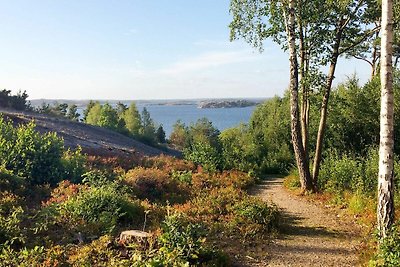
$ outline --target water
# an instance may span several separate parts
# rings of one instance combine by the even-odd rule
[[[172,128],[178,119],[187,125],[194,123],[199,119],[205,117],[213,123],[214,127],[218,128],[220,131],[237,125],[241,123],[247,123],[249,120],[251,115],[255,108],[255,106],[242,108],[217,108],[203,109],[197,108],[197,105],[148,105],[146,107],[154,121],[158,124],[162,124],[167,136],[172,132]],[[137,106],[139,110],[142,110],[143,106],[139,104]]]
[[[213,123],[213,126],[221,131],[228,128],[235,126],[241,123],[246,123],[250,120],[251,115],[255,108],[255,106],[240,108],[217,108],[203,109],[197,108],[197,104],[181,105],[155,105],[144,103],[137,103],[137,107],[140,113],[145,106],[150,114],[152,119],[155,121],[156,125],[162,124],[167,136],[168,137],[172,131],[173,126],[178,119],[187,125],[194,123],[199,119],[205,117]],[[79,107],[78,112],[83,115],[83,109]]]

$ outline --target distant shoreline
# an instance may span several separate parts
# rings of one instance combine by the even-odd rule
[[[254,106],[263,102],[270,98],[243,98],[221,99],[193,99],[171,100],[92,100],[95,101],[99,101],[101,104],[108,103],[112,105],[115,105],[120,102],[128,105],[132,102],[134,102],[138,105],[161,106],[196,106],[199,108],[233,108]],[[34,99],[30,100],[31,106],[38,107],[45,103],[48,104],[53,105],[57,103],[61,103],[74,104],[78,106],[78,108],[85,108],[91,100],[56,99]]]

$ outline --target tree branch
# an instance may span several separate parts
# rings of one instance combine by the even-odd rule
[[[357,40],[354,42],[349,46],[343,49],[339,52],[339,55],[343,54],[347,52],[358,45],[364,41],[372,34],[380,30],[380,26],[378,26],[371,30],[366,32],[366,33]]]

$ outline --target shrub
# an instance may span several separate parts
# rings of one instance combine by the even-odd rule
[[[193,163],[189,161],[179,159],[174,157],[163,155],[155,157],[153,157],[149,158],[145,161],[144,166],[150,168],[156,168],[164,171],[165,172],[170,173],[178,171],[192,171],[196,168],[195,167]]]
[[[220,170],[222,166],[221,155],[217,148],[214,147],[207,143],[200,142],[196,142],[191,145],[189,149],[184,149],[184,154],[186,159],[192,161],[196,164],[201,165],[206,172],[210,172],[212,173],[216,171],[216,170]]]
[[[73,249],[71,254],[68,258],[68,263],[73,266],[105,266],[103,267],[113,266],[117,267],[122,266],[131,266],[129,260],[121,258],[119,251],[113,248],[113,240],[111,236],[106,235],[101,237],[97,240],[95,240],[88,244],[83,246],[78,246]]]
[[[362,175],[361,166],[358,160],[355,158],[345,155],[340,156],[334,153],[326,158],[321,166],[319,179],[318,180],[318,187],[323,190],[327,190],[329,192],[337,192],[342,193],[347,190],[351,190],[355,187],[354,185],[361,180]]]
[[[26,238],[21,227],[22,220],[24,216],[24,211],[21,206],[14,206],[5,211],[0,213],[0,248],[9,245],[20,245],[25,242]]]
[[[271,205],[257,198],[247,196],[241,201],[235,204],[232,208],[234,216],[233,225],[239,229],[243,233],[245,238],[249,236],[252,237],[259,237],[265,234],[270,233],[277,230],[279,225],[279,213],[277,208],[275,205]]]
[[[37,246],[31,249],[25,248],[19,251],[18,250],[14,250],[9,247],[3,248],[1,252],[0,257],[1,266],[18,266],[22,267],[41,266],[67,266],[66,257],[66,253],[64,248],[60,246],[56,245],[46,250],[43,246]]]
[[[50,199],[46,200],[48,201],[43,202],[43,206],[48,206],[54,203],[59,204],[64,202],[68,200],[73,197],[74,197],[82,191],[88,189],[88,185],[82,185],[74,184],[67,180],[64,180],[59,183],[57,187],[52,190]]]
[[[159,239],[160,245],[161,246],[160,250],[166,254],[171,254],[187,261],[191,264],[194,264],[198,262],[200,256],[203,251],[203,244],[205,241],[205,232],[202,226],[199,224],[190,223],[182,217],[182,215],[174,214],[176,215],[167,216],[162,226],[162,230],[163,232]]]
[[[35,130],[35,125],[32,121],[26,125],[20,125],[15,129],[10,121],[6,121],[0,116],[0,165],[2,165],[14,174],[25,178],[27,182],[33,185],[38,185],[47,184],[55,185],[63,178],[78,182],[84,170],[85,157],[81,153],[80,149],[73,151],[70,150],[64,151],[64,141],[54,133],[50,133],[42,134]]]
[[[178,210],[186,214],[190,217],[197,221],[201,221],[206,223],[210,225],[217,222],[225,222],[233,206],[242,199],[244,193],[240,190],[231,187],[223,188],[214,188],[207,191],[199,192],[197,196],[188,202],[183,205],[174,207]]]
[[[138,198],[143,199],[147,199],[153,202],[161,201],[162,202],[168,201],[172,203],[177,203],[184,202],[190,195],[189,189],[186,184],[178,181],[169,177],[169,175],[162,171],[158,169],[151,168],[147,169],[140,167],[138,167],[127,172],[124,183],[128,185],[132,188],[133,192]]]
[[[10,191],[23,193],[20,191],[24,191],[25,185],[25,179],[16,175],[15,175],[10,171],[1,166],[0,167],[0,191]]]
[[[130,200],[126,193],[122,191],[114,184],[106,184],[100,187],[92,187],[88,190],[82,191],[77,195],[69,199],[61,205],[61,214],[67,218],[73,225],[75,224],[86,223],[90,226],[94,227],[98,227],[99,231],[103,233],[108,233],[114,230],[118,223],[126,222],[135,223],[137,224],[143,220],[143,209],[139,202]]]
[[[63,178],[70,181],[74,183],[78,183],[82,182],[82,175],[87,171],[85,165],[86,161],[86,157],[83,153],[82,155],[82,151],[81,147],[79,147],[74,151],[70,149],[66,150],[63,154],[62,160],[63,172]]]
[[[380,245],[377,253],[371,261],[370,260],[369,266],[376,266],[393,267],[400,266],[400,240],[399,225],[397,224],[392,226],[390,234],[386,237]]]
[[[197,173],[192,176],[192,183],[195,188],[199,190],[209,189],[215,187],[226,187],[233,186],[234,188],[245,189],[254,184],[255,178],[246,173],[238,171],[225,171],[221,173],[212,174],[206,173]]]

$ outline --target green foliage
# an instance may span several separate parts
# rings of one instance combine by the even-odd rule
[[[186,159],[191,161],[197,164],[202,166],[204,171],[209,172],[214,172],[221,168],[222,163],[221,156],[217,148],[213,147],[207,143],[197,142],[191,144],[190,148],[184,150],[184,155]]]
[[[151,117],[150,114],[146,108],[144,107],[141,114],[141,126],[142,124],[141,132],[141,136],[142,140],[148,143],[155,143],[156,139],[156,131],[154,122]]]
[[[25,178],[32,184],[42,184],[46,183],[55,184],[60,180],[62,169],[61,159],[63,155],[63,140],[54,133],[41,134],[35,130],[34,122],[14,128],[11,122],[7,122],[2,118],[0,118],[0,163],[17,175]]]
[[[26,91],[22,92],[20,91],[15,95],[11,95],[11,90],[8,90],[4,89],[0,91],[0,107],[7,108],[9,108],[19,110],[28,110],[31,108],[28,102],[27,101],[28,95]]]
[[[118,130],[118,115],[116,111],[110,104],[106,103],[101,108],[101,109],[97,123],[98,126],[106,128],[113,130]]]
[[[330,192],[343,192],[346,190],[351,190],[357,187],[355,182],[362,180],[361,166],[358,160],[347,155],[335,155],[333,151],[329,157],[330,158],[325,158],[324,162],[321,167],[320,173],[320,177],[318,183],[319,188],[326,190]]]
[[[72,104],[68,106],[68,109],[66,115],[67,118],[74,121],[78,121],[78,120],[80,116],[80,115],[77,111],[77,105],[73,104]]]
[[[86,174],[86,169],[85,164],[87,160],[86,155],[82,154],[82,150],[79,146],[75,151],[68,149],[63,153],[62,160],[63,171],[64,171],[63,175],[62,175],[64,180],[68,180],[74,183],[79,183],[82,181],[82,177],[85,172]]]
[[[380,245],[377,253],[374,257],[369,263],[369,266],[390,267],[395,267],[400,265],[400,240],[399,225],[395,223],[392,227],[387,237],[383,239]]]
[[[73,254],[68,257],[68,263],[73,266],[91,266],[116,267],[131,266],[129,260],[121,257],[118,250],[113,249],[113,241],[111,236],[105,235],[94,241],[86,245],[76,248]]]
[[[90,102],[85,112],[88,114],[85,117],[85,122],[88,124],[94,125],[98,125],[102,108],[101,104],[97,101],[95,102]]]
[[[14,250],[9,247],[4,247],[0,253],[0,258],[1,266],[18,266],[22,267],[41,266],[67,266],[66,257],[64,249],[60,246],[54,246],[48,249],[42,246],[36,246],[33,248],[24,248],[21,250]]]
[[[169,143],[173,145],[176,149],[183,150],[184,148],[187,144],[189,140],[189,134],[188,129],[184,123],[179,120],[173,125],[173,129],[170,135],[169,139]]]
[[[179,180],[177,181],[181,182],[188,184],[191,184],[192,180],[192,171],[173,171],[171,175],[172,179]]]
[[[252,142],[252,138],[246,125],[242,124],[236,127],[224,130],[220,135],[220,138],[222,146],[222,151],[224,163],[224,169],[237,169],[243,171],[253,171],[257,170],[256,145]]]
[[[236,204],[232,207],[233,211],[234,217],[233,223],[238,227],[244,228],[245,238],[249,236],[252,237],[257,237],[257,235],[270,233],[276,230],[279,226],[279,214],[278,209],[275,205],[270,205],[266,202],[254,197],[245,197],[244,199]]]
[[[82,220],[87,223],[97,226],[104,233],[112,232],[119,222],[139,222],[143,217],[143,209],[138,201],[131,200],[126,193],[121,192],[121,188],[110,182],[99,187],[92,187],[88,190],[81,191],[75,196],[62,203],[61,208],[61,214],[73,222],[78,223]]]
[[[218,170],[222,169],[223,164],[222,153],[222,148],[219,136],[220,133],[218,129],[214,127],[210,121],[205,118],[201,118],[196,123],[191,125],[188,130],[188,136],[186,144],[184,149],[184,153],[185,159],[191,160],[196,164],[201,165],[205,171],[210,172],[214,172]]]
[[[195,224],[185,220],[181,215],[176,214],[167,216],[162,226],[163,232],[159,239],[161,247],[159,250],[165,254],[164,258],[168,259],[172,256],[183,260],[189,264],[187,265],[195,265],[199,263],[201,259],[201,255],[204,251],[203,244],[205,241],[205,232],[203,228],[200,224]]]
[[[243,125],[223,131],[220,136],[224,160],[225,169],[238,169],[243,171],[259,173],[286,173],[291,167],[294,162],[294,157],[290,147],[289,106],[287,97],[283,98],[275,97],[266,101],[257,107],[252,115],[248,126]]]
[[[27,238],[22,228],[21,224],[24,217],[24,211],[21,206],[13,206],[5,210],[4,209],[4,203],[1,203],[0,212],[0,248],[9,245],[19,245],[24,243]]]
[[[166,134],[164,130],[162,125],[159,125],[159,126],[156,131],[156,141],[161,144],[167,143],[166,142]]]
[[[20,191],[25,187],[25,179],[16,175],[13,174],[12,171],[6,169],[2,166],[0,166],[0,191],[11,191],[15,192]]]
[[[124,120],[127,129],[132,136],[139,136],[142,128],[141,117],[134,102],[131,102],[130,106],[124,111],[122,116]]]

